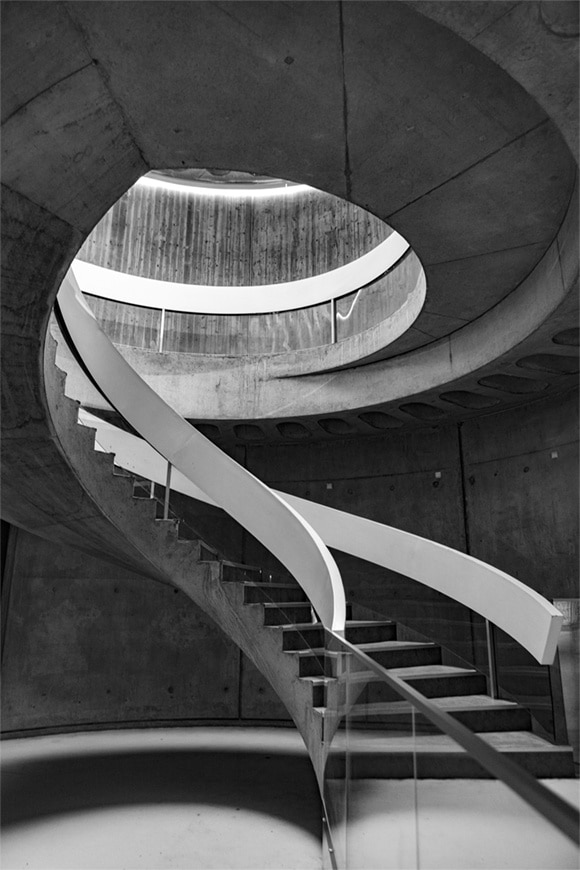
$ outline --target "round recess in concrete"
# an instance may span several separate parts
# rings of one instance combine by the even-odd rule
[[[399,427],[402,425],[402,421],[386,413],[376,411],[378,412],[366,412],[358,416],[360,420],[375,429],[387,429]]]
[[[195,423],[195,427],[201,434],[210,439],[218,439],[221,433],[218,426],[213,424],[205,423]]]
[[[234,432],[237,438],[247,441],[254,441],[263,440],[265,436],[261,428],[254,424],[241,424],[234,426]]]
[[[287,422],[283,422],[277,425],[277,429],[279,433],[283,438],[304,440],[311,437],[311,433],[303,424],[293,421],[289,421]]]
[[[439,394],[439,398],[444,401],[458,406],[464,408],[478,410],[483,409],[497,405],[501,401],[497,398],[471,392],[467,391],[450,391]]]
[[[579,362],[578,357],[566,356],[554,354],[534,354],[518,360],[516,364],[520,367],[532,370],[558,373],[565,374],[573,374],[578,372],[579,368]]]
[[[436,421],[441,419],[444,415],[444,411],[441,409],[425,403],[415,402],[411,403],[407,403],[399,406],[400,410],[418,419],[429,421]]]
[[[319,426],[326,432],[329,434],[338,435],[344,435],[352,433],[354,430],[350,423],[340,418],[326,418],[318,421]]]
[[[580,342],[580,327],[573,327],[561,331],[554,335],[552,339],[552,342],[559,345],[572,346],[579,346]]]
[[[482,378],[477,382],[482,386],[500,390],[504,392],[518,394],[536,393],[545,390],[549,385],[547,382],[509,375],[502,374],[498,374]]]

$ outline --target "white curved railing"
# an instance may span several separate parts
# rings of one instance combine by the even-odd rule
[[[89,373],[110,402],[145,440],[190,481],[194,481],[203,493],[218,504],[260,541],[284,564],[304,589],[322,622],[330,629],[340,632],[344,631],[346,608],[342,581],[336,563],[319,536],[295,510],[254,476],[240,466],[191,426],[156,394],[127,363],[103,332],[83,299],[70,269],[59,290],[58,303],[66,328]]]
[[[351,514],[277,491],[278,496],[297,511],[320,536],[326,545],[398,572],[434,589],[463,604],[492,622],[516,640],[542,664],[552,664],[563,617],[554,606],[539,594],[511,576],[473,557],[424,538]],[[166,463],[145,442],[81,410],[80,421],[97,430],[97,443],[104,451],[116,453],[117,464],[164,486],[166,478]],[[171,488],[195,498],[218,505],[193,484],[177,473],[172,477]]]
[[[392,232],[385,240],[357,259],[322,274],[292,281],[273,284],[242,286],[194,285],[146,278],[117,271],[75,259],[71,268],[81,290],[86,293],[137,306],[160,308],[159,300],[166,310],[213,314],[252,314],[289,311],[323,303],[352,292],[374,281],[395,265],[409,250],[409,243],[396,232]],[[413,301],[417,316],[423,304],[425,293],[415,287]]]

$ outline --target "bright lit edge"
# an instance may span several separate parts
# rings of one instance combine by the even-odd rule
[[[225,183],[215,184],[201,182],[187,179],[170,181],[148,176],[143,176],[137,181],[135,186],[166,190],[176,193],[199,196],[248,199],[270,198],[283,196],[287,197],[307,193],[318,192],[316,189],[304,184],[291,183],[260,187],[258,182],[256,185],[240,183],[232,184]]]
[[[132,305],[176,311],[215,314],[250,314],[288,311],[317,305],[357,290],[375,280],[395,265],[409,251],[409,244],[394,231],[386,240],[358,259],[326,273],[299,280],[274,284],[232,287],[212,285],[196,285],[170,282],[130,275],[75,259],[72,265],[73,273],[83,293],[89,294]]]

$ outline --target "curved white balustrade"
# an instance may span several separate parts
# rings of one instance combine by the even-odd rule
[[[515,639],[542,664],[552,664],[555,655],[558,637],[563,620],[562,614],[541,595],[509,575],[468,555],[412,534],[366,519],[277,491],[278,496],[297,511],[320,536],[326,545],[398,572],[434,589],[465,605],[489,620]],[[116,453],[118,465],[163,485],[166,478],[166,463],[145,442],[81,410],[80,418],[85,424],[97,429],[97,442],[104,451]],[[190,496],[216,505],[197,487],[176,473],[172,478],[171,488]]]
[[[191,426],[153,391],[126,362],[101,329],[85,302],[70,269],[59,291],[58,302],[67,329],[90,374],[111,403],[133,427],[163,456],[190,481],[195,481],[202,491],[225,510],[268,548],[288,569],[304,589],[321,620],[327,627],[339,632],[344,630],[346,610],[343,585],[336,563],[318,535],[299,514],[253,475],[240,466]]]
[[[385,241],[355,260],[322,274],[287,282],[239,287],[211,285],[196,285],[164,281],[127,274],[75,259],[71,268],[82,292],[133,305],[202,314],[252,314],[289,311],[323,303],[357,290],[375,280],[395,265],[409,249],[409,244],[397,232],[392,232]],[[415,307],[417,317],[426,295],[416,287],[409,291],[417,296]]]

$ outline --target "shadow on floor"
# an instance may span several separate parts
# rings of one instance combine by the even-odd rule
[[[2,788],[2,825],[3,829],[44,817],[88,809],[135,804],[187,803],[242,808],[266,814],[298,826],[315,837],[320,838],[320,800],[314,774],[309,759],[292,753],[221,749],[217,751],[189,750],[168,748],[163,750],[95,752],[8,762],[3,765]]]

